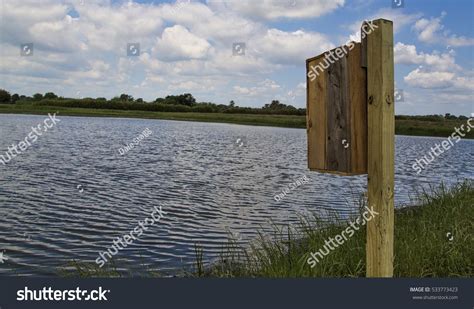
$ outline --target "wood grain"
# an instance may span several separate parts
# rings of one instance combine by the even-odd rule
[[[394,199],[394,71],[393,44],[393,25],[391,21],[380,19],[373,22],[378,28],[369,34],[367,38],[367,82],[369,102],[368,109],[368,205],[374,209],[379,214],[367,223],[366,265],[367,277],[393,277],[393,271]]]
[[[318,70],[318,74],[313,81],[307,76],[307,122],[308,144],[308,167],[313,171],[324,172],[342,175],[358,175],[367,173],[367,109],[366,70],[361,67],[361,43],[351,43],[354,44],[351,51],[348,46],[344,47],[348,54],[336,61],[325,59],[324,54],[311,58],[307,60],[307,72],[311,72],[311,67],[321,66],[328,69]],[[326,53],[334,52],[336,48]]]
[[[326,96],[326,78],[327,72],[323,70],[322,74],[318,69],[318,74],[314,80],[312,80],[307,76],[307,125],[308,147],[308,167],[312,169],[326,170]],[[310,72],[312,66],[316,66],[324,61],[324,57],[320,57],[312,58],[307,61],[307,72]]]
[[[349,172],[350,161],[350,148],[344,148],[343,140],[348,143],[350,130],[349,115],[348,80],[347,58],[343,57],[332,64],[328,70],[328,90],[327,121],[326,164],[328,170],[343,172]]]
[[[350,164],[351,162],[350,170],[352,173],[359,174],[363,174],[367,173],[367,80],[366,69],[362,67],[361,58],[362,47],[360,43],[356,43],[354,47],[348,54],[349,76],[349,89],[350,111],[350,121],[351,125],[350,138],[350,145],[351,153]]]

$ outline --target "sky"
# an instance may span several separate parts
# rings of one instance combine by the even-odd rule
[[[0,0],[0,87],[14,93],[29,95],[51,91],[63,97],[112,97],[125,93],[147,101],[173,94],[192,93],[198,101],[228,104],[231,99],[239,106],[260,107],[274,99],[298,107],[306,107],[306,73],[305,60],[352,40],[358,40],[357,32],[363,21],[384,18],[394,21],[395,86],[400,99],[395,106],[396,115],[439,114],[469,115],[474,112],[474,1],[470,0],[263,0],[182,0],[178,1],[42,0]]]

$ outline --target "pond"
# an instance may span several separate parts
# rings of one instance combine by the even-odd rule
[[[0,267],[0,275],[56,276],[59,268],[73,260],[94,262],[117,238],[129,233],[151,214],[155,206],[162,207],[163,217],[115,255],[132,272],[152,268],[171,274],[195,262],[195,244],[202,246],[206,262],[218,256],[230,236],[244,245],[253,240],[259,231],[272,231],[272,224],[296,224],[302,216],[314,212],[323,217],[334,215],[344,218],[357,212],[358,202],[365,190],[366,176],[342,177],[308,171],[306,160],[306,130],[297,129],[161,120],[72,117],[59,115],[57,124],[37,138],[28,148],[0,166],[0,250],[8,259]],[[439,138],[396,136],[396,207],[409,204],[417,188],[435,186],[443,182],[448,185],[467,178],[474,179],[474,141],[463,140],[437,158],[418,175],[412,167],[415,160],[427,154],[432,146],[443,141]],[[5,155],[8,147],[25,139],[35,126],[42,123],[48,116],[0,115],[0,155]]]

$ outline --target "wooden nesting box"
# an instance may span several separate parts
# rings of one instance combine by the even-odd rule
[[[361,43],[352,42],[354,48],[350,49],[352,45],[339,47],[306,61],[307,73],[307,124],[308,146],[308,166],[310,170],[327,173],[334,173],[342,175],[355,175],[367,173],[367,75],[366,68],[361,66],[366,58]]]

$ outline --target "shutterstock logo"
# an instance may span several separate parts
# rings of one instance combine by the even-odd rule
[[[392,8],[396,9],[399,8],[403,8],[405,3],[404,4],[404,0],[391,0],[392,4]]]
[[[127,46],[127,56],[132,56],[132,57],[141,55],[140,54],[140,44],[138,43],[128,43]]]
[[[246,51],[246,44],[243,42],[235,42],[237,43],[233,43],[232,49],[233,55],[234,56],[244,56]]]
[[[464,137],[474,128],[474,116],[468,119],[466,124],[461,124],[459,128],[455,127],[453,133],[440,143],[435,143],[435,146],[430,147],[430,151],[428,151],[428,154],[418,159],[413,163],[412,168],[418,175],[430,164],[438,157],[444,153],[449,150]]]
[[[144,232],[145,232],[152,226],[167,214],[163,211],[161,206],[159,207],[155,206],[152,210],[151,215],[143,221],[138,221],[138,224],[126,234],[121,237],[117,237],[113,242],[113,243],[106,251],[99,253],[99,257],[95,261],[100,268],[104,266],[114,256],[129,245],[132,245],[135,241],[141,237]]]
[[[374,210],[373,207],[369,208],[365,205],[365,211],[361,215],[361,216],[356,218],[355,222],[351,222],[342,232],[334,237],[330,237],[326,240],[322,248],[314,252],[309,253],[310,257],[306,260],[312,269],[327,255],[332,251],[333,251],[354,235],[356,231],[360,230],[360,226],[364,226],[376,216],[380,214]]]
[[[60,121],[60,119],[56,118],[56,113],[52,114],[48,113],[49,118],[47,118],[43,121],[43,125],[39,123],[36,127],[31,127],[31,130],[27,136],[22,140],[16,144],[12,144],[10,147],[9,145],[7,150],[4,155],[0,155],[0,163],[5,165],[12,160],[12,159],[26,151],[29,147],[37,141],[40,136],[41,136],[50,129],[57,125]]]
[[[39,290],[32,290],[27,287],[23,289],[17,291],[17,301],[107,301],[106,293],[110,293],[110,290],[106,290],[101,287],[97,289],[89,291],[90,290],[83,290],[78,287],[74,290],[57,290],[50,287],[46,288],[46,286]]]

